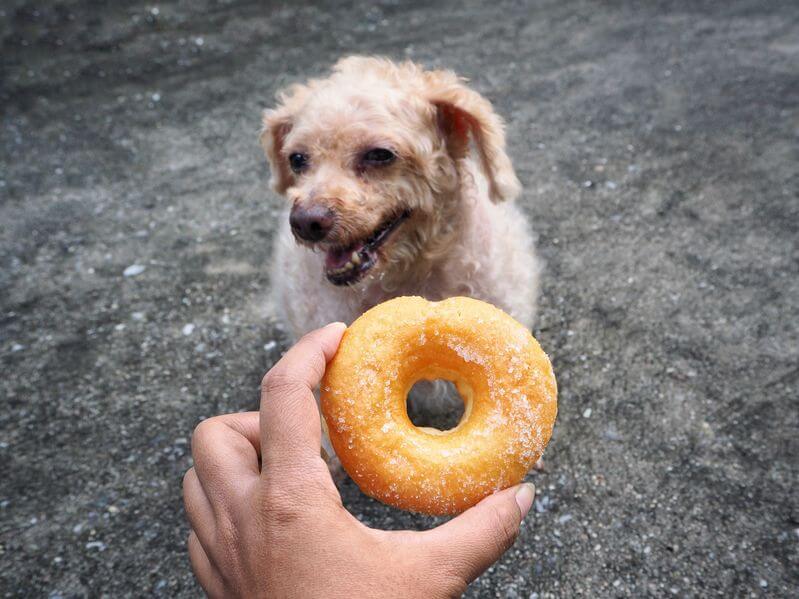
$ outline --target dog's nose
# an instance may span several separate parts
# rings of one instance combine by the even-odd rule
[[[295,204],[292,209],[290,215],[289,222],[294,234],[306,241],[315,242],[323,240],[332,228],[335,220],[335,213],[330,209],[324,206],[316,205],[305,207]]]

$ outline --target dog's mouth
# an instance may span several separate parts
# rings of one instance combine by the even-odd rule
[[[376,263],[378,259],[378,250],[388,240],[391,235],[411,214],[411,210],[406,210],[386,220],[366,238],[346,246],[333,247],[327,250],[325,258],[325,275],[331,283],[338,286],[351,285],[359,281]]]

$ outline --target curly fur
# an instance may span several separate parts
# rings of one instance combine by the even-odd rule
[[[293,203],[321,203],[337,212],[336,225],[323,244],[297,244],[289,228],[287,214],[282,220],[276,240],[273,267],[274,303],[295,338],[312,329],[336,320],[350,323],[369,307],[398,295],[420,295],[432,300],[464,294],[496,304],[530,327],[535,314],[539,269],[528,221],[512,201],[521,188],[505,149],[504,125],[487,100],[466,86],[465,82],[450,71],[426,71],[412,62],[397,63],[381,58],[354,56],[339,60],[329,77],[293,86],[278,94],[278,107],[264,112],[261,139],[272,173],[272,188]],[[336,287],[326,280],[323,270],[325,248],[364,239],[389,217],[405,210],[413,212],[379,251],[379,260],[363,280],[350,287]],[[355,165],[357,155],[370,147],[390,147],[400,158],[389,167],[360,173]],[[311,169],[295,176],[288,167],[288,155],[299,150],[310,156]]]

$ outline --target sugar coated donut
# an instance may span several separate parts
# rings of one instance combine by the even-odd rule
[[[331,442],[346,472],[366,494],[398,508],[435,515],[460,513],[494,491],[519,483],[541,455],[551,435],[557,410],[557,387],[550,361],[526,327],[490,304],[461,296],[434,303],[418,297],[400,297],[381,304],[364,313],[347,330],[321,384],[321,405]],[[445,431],[413,426],[405,409],[408,391],[420,379],[453,381],[464,402],[464,414],[455,428]]]

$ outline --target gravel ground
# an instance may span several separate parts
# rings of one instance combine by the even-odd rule
[[[793,596],[799,595],[799,355],[799,6],[794,2],[490,2],[263,3],[232,0],[158,3],[34,2],[9,0],[0,8],[2,130],[0,167],[0,587],[4,596],[196,596],[199,592],[188,567],[179,480],[190,464],[188,440],[196,423],[209,415],[256,407],[258,380],[285,348],[285,338],[267,303],[269,250],[279,203],[267,190],[268,173],[257,140],[260,113],[280,86],[322,72],[343,53],[377,53],[455,68],[490,98],[509,123],[509,147],[526,190],[521,204],[532,219],[547,266],[536,335],[553,359],[561,388],[559,417],[543,474],[532,475],[540,495],[515,547],[470,588],[470,597]],[[346,506],[367,524],[386,528],[429,527],[437,521],[385,508],[345,482]]]

